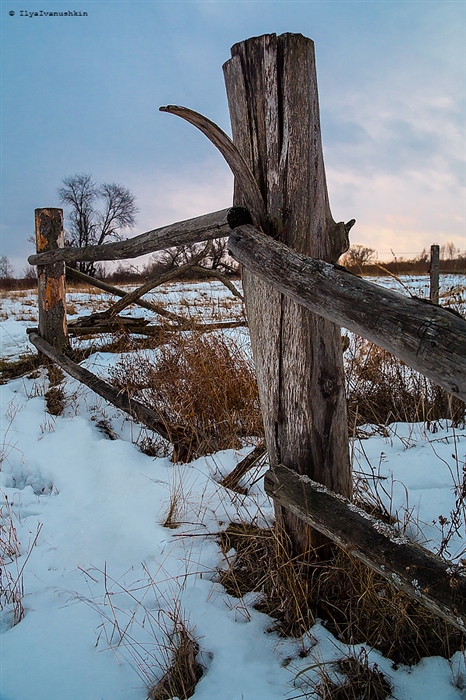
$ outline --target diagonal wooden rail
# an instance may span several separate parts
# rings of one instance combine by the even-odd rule
[[[403,536],[392,527],[374,518],[342,496],[333,493],[320,484],[280,464],[279,466],[265,473],[264,483],[266,492],[298,517],[325,535],[387,579],[396,587],[465,633],[466,629],[466,575],[454,566]]]
[[[266,236],[249,224],[233,229],[229,241],[229,249],[234,258],[259,277],[270,282],[273,287],[310,310],[368,339],[388,351],[462,400],[466,402],[466,320],[453,312],[417,298],[411,298],[362,279],[337,266],[296,253],[287,246]]]
[[[128,395],[127,393],[120,391],[104,380],[98,377],[72,360],[64,354],[58,351],[38,334],[36,329],[28,329],[29,340],[40,352],[55,363],[71,376],[87,386],[99,395],[172,443],[174,450],[173,461],[189,461],[197,455],[198,440],[205,437],[198,432],[191,431],[185,427],[172,424],[156,412]]]
[[[60,261],[67,262],[117,260],[133,258],[175,246],[188,245],[192,243],[210,240],[228,235],[230,230],[227,218],[230,209],[228,208],[145,232],[130,239],[100,245],[81,247],[68,247],[29,256],[28,261],[31,265],[46,265]]]

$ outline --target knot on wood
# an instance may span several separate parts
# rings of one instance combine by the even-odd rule
[[[244,225],[252,225],[253,223],[251,215],[248,209],[241,206],[237,206],[230,209],[227,215],[227,222],[231,229]]]
[[[337,388],[337,385],[335,381],[328,377],[322,377],[320,381],[321,388],[323,396],[327,398],[331,397],[335,392]]]

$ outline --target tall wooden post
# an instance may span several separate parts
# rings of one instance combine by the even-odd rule
[[[58,351],[63,352],[69,349],[67,329],[66,306],[65,271],[65,262],[59,262],[46,265],[37,265],[38,285],[39,320],[39,335]],[[55,208],[44,208],[35,210],[36,249],[38,253],[64,247],[63,210]]]
[[[435,244],[431,246],[430,269],[430,301],[435,304],[439,304],[439,285],[440,263],[440,250],[439,245]]]
[[[250,38],[232,47],[232,58],[223,66],[232,127],[233,141],[250,166],[261,191],[266,207],[266,219],[258,221],[256,213],[251,211],[254,223],[298,252],[330,262],[335,261],[348,247],[348,225],[335,223],[330,212],[322,152],[316,74],[313,42],[299,34],[271,35]],[[323,484],[338,493],[351,497],[352,483],[348,444],[348,431],[340,328],[292,301],[243,268],[243,285],[265,429],[266,443],[272,467],[282,464]],[[276,505],[277,517],[289,534],[296,553],[301,554],[324,542],[322,536],[291,513]],[[240,188],[236,182],[234,204],[245,205]]]

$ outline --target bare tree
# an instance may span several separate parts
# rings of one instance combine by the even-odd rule
[[[23,268],[22,273],[22,275],[23,279],[34,280],[37,278],[37,268],[34,266],[28,264]]]
[[[458,257],[460,253],[460,249],[456,247],[452,241],[448,241],[448,242],[440,247],[440,258],[443,260],[453,260]]]
[[[169,271],[190,263],[194,257],[202,251],[203,245],[198,243],[194,243],[189,245],[170,248],[158,253],[153,254],[147,265],[143,268],[143,275],[149,277]],[[228,238],[218,238],[211,242],[210,250],[199,264],[208,270],[215,270],[227,275],[235,275],[238,270],[238,265],[234,259],[229,256],[227,246]]]
[[[376,250],[359,244],[351,246],[345,254],[343,258],[343,264],[349,267],[358,267],[359,269],[363,266],[373,261],[376,255]]]
[[[422,252],[415,256],[414,261],[415,262],[421,263],[425,263],[429,262],[430,258],[430,251],[429,251],[425,248],[423,248]]]
[[[69,225],[65,233],[65,244],[80,247],[90,245],[100,245],[108,240],[118,240],[122,238],[122,232],[133,227],[135,223],[137,210],[134,195],[125,187],[116,183],[98,185],[93,181],[91,176],[86,174],[77,174],[63,179],[63,187],[59,188],[58,193],[61,202],[70,207],[68,214]],[[95,275],[97,271],[95,262],[79,262],[79,269],[89,275]]]
[[[228,238],[219,238],[213,240],[211,250],[204,264],[214,270],[217,270],[226,274],[236,274],[238,271],[238,264],[228,253]]]
[[[12,279],[14,276],[14,269],[8,257],[3,254],[0,258],[0,279]]]

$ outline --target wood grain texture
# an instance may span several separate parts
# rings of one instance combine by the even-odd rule
[[[233,256],[253,273],[293,300],[320,315],[364,337],[390,352],[462,400],[466,402],[466,320],[455,313],[424,300],[409,297],[385,288],[352,274],[340,267],[298,254],[283,244],[273,240],[250,225],[235,228],[229,239],[229,250]]]
[[[298,475],[295,471],[281,465],[266,473],[264,480],[266,492],[301,519],[318,530],[387,579],[393,585],[462,631],[466,633],[466,576],[456,570],[454,566],[403,536],[392,527],[374,518],[345,498],[332,493],[316,482]]]
[[[345,224],[336,224],[331,215],[328,201],[322,153],[313,42],[301,35],[289,34],[278,36],[272,34],[246,40],[232,47],[232,58],[223,66],[234,142],[253,172],[266,205],[266,217],[259,223],[263,233],[283,241],[296,251],[328,260],[336,260],[348,245]],[[333,324],[297,304],[251,271],[243,269],[243,284],[263,417],[267,447],[272,465],[282,463],[327,485],[335,491],[350,496],[352,488],[348,449],[346,406],[340,332]],[[284,514],[287,528],[298,550],[305,551],[312,539],[311,531],[291,514]],[[234,205],[246,205],[245,196],[239,183],[235,182]],[[318,544],[320,537],[314,537],[313,544]]]
[[[439,286],[440,264],[440,246],[435,244],[431,246],[430,261],[430,268],[429,272],[430,276],[430,301],[435,304],[439,304]]]
[[[67,332],[65,269],[64,262],[55,262],[51,264],[38,266],[37,270],[38,284],[38,315],[39,331],[43,338],[52,344],[54,348],[60,351],[65,351],[69,348]],[[43,208],[35,210],[36,249],[38,253],[63,249],[64,243],[63,210],[55,208]]]

